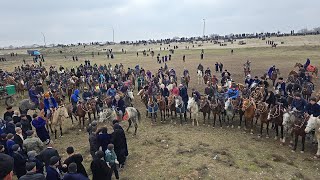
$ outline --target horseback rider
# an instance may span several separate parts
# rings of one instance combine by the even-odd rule
[[[35,107],[39,107],[39,99],[37,99],[41,96],[38,94],[37,93],[34,85],[32,85],[32,86],[28,93],[29,95],[30,100],[35,104]]]
[[[249,75],[247,75],[245,80],[245,84],[249,89],[254,81],[251,77],[250,73]]]
[[[203,72],[204,68],[202,64],[200,63],[197,68],[197,69],[201,71],[203,75]]]
[[[205,72],[205,76],[206,75],[211,77],[211,71],[209,67],[208,66]]]
[[[181,96],[182,100],[186,106],[188,101],[189,96],[188,98],[187,88],[182,84],[180,84],[179,87],[178,91],[179,89],[179,95]],[[187,109],[187,106],[184,107]]]
[[[230,77],[231,75],[226,69],[221,75],[223,78],[226,77]]]
[[[210,83],[208,83],[206,88],[205,89],[204,93],[206,93],[204,94],[208,96],[208,100],[211,101],[211,100],[214,95],[214,90],[212,86],[211,87]]]
[[[44,95],[44,108],[45,116],[48,118],[52,115],[53,111],[57,109],[58,107],[58,105],[55,99],[50,92],[46,92]]]
[[[287,99],[283,96],[279,95],[281,94],[277,94],[275,95],[276,99],[276,104],[281,105],[286,109],[287,109],[289,105]]]
[[[307,58],[306,62],[303,67],[306,71],[307,69],[307,68],[310,64],[311,62],[309,58]]]
[[[184,67],[183,76],[184,77],[188,77],[189,75],[189,71],[185,68]]]
[[[282,77],[280,77],[279,76],[278,81],[275,86],[274,89],[278,91],[280,95],[287,96],[286,87],[286,85]]]
[[[228,98],[234,100],[238,98],[239,94],[239,90],[236,89],[236,86],[233,85],[230,89],[229,87],[227,94],[228,94]]]
[[[269,79],[271,79],[272,75],[272,74],[276,69],[275,65],[272,65],[274,66],[270,67],[267,74],[268,74]]]
[[[84,91],[82,95],[82,98],[86,103],[90,98],[91,100],[92,94],[89,90],[88,87],[84,87]]]
[[[75,114],[77,110],[77,104],[80,98],[79,96],[80,92],[77,88],[71,96],[71,100],[72,106],[73,107],[72,112]]]
[[[112,105],[117,112],[118,112],[120,120],[122,120],[123,115],[125,112],[125,104],[122,98],[121,99],[119,94],[116,94],[114,100],[112,101]]]
[[[57,91],[59,88],[59,86],[54,80],[50,83],[49,88],[52,93]]]
[[[166,104],[167,106],[168,104],[169,91],[168,88],[163,84],[161,84],[160,87],[160,92],[162,97],[164,97]]]
[[[194,100],[198,103],[196,104],[200,105],[200,101],[201,95],[198,91],[193,88],[192,90],[191,97],[194,97]]]
[[[306,106],[305,111],[304,111],[306,116],[309,117],[307,116],[314,115],[312,116],[316,117],[320,116],[320,105],[318,104],[317,103],[317,99],[315,97],[311,97],[310,100],[310,101]]]
[[[294,100],[292,102],[291,106],[291,110],[299,112],[298,113],[299,117],[302,117],[304,111],[307,104],[306,100],[302,98],[300,93],[296,93],[294,96]]]
[[[145,81],[143,76],[139,75],[137,79],[138,87],[138,92],[141,88],[142,90],[143,85],[144,87],[145,82],[143,81]]]
[[[100,84],[104,83],[106,79],[104,75],[102,74],[104,73],[100,73],[99,80],[99,84]]]
[[[259,76],[255,76],[255,79],[254,77],[253,82],[257,84],[258,85],[259,85],[261,81],[258,77]]]
[[[312,90],[314,90],[314,85],[312,81],[312,75],[311,77],[309,72],[305,72],[305,75],[303,81],[304,79],[304,83],[311,83],[312,85]]]

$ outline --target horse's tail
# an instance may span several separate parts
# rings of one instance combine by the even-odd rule
[[[136,109],[138,116],[138,121],[142,120],[141,119],[141,114],[138,109]]]

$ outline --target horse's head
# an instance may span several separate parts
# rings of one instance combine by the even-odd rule
[[[227,99],[229,100],[225,101],[224,108],[226,111],[230,106],[231,108],[231,99]]]
[[[67,108],[63,105],[62,105],[60,106],[59,106],[58,110],[57,110],[60,116],[64,116],[65,118],[69,118],[69,116]]]
[[[134,100],[134,95],[132,91],[128,91],[127,93],[128,97],[132,100]]]
[[[178,97],[176,97],[175,100],[175,105],[177,109],[183,102],[180,96]]]
[[[312,114],[309,118],[307,125],[305,129],[305,132],[308,133],[312,130],[316,128],[317,124],[318,124],[320,123],[320,119],[318,117],[314,117]]]
[[[194,97],[189,97],[187,105],[187,109],[190,110],[191,107],[195,105],[195,102]]]

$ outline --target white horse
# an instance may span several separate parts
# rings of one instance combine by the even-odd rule
[[[99,122],[110,122],[116,119],[117,119],[120,121],[124,120],[129,122],[129,125],[126,131],[128,132],[130,127],[131,127],[132,123],[134,123],[135,129],[134,135],[136,135],[137,130],[138,126],[138,123],[141,118],[141,114],[140,113],[136,108],[132,107],[127,107],[124,112],[123,117],[122,119],[119,119],[119,117],[115,109],[113,108],[106,109],[101,112],[100,113],[100,117]]]
[[[286,137],[289,133],[291,138],[290,140],[290,144],[293,144],[293,136],[292,132],[295,119],[295,117],[293,111],[288,111],[284,110],[283,118],[283,122],[282,124],[286,132],[287,132],[282,141],[282,143],[286,143],[285,142]]]
[[[49,123],[51,123],[50,125],[50,129],[52,133],[52,125],[54,129],[55,139],[57,139],[57,126],[59,126],[60,130],[60,137],[64,136],[63,135],[62,130],[62,124],[65,118],[69,118],[69,115],[66,107],[63,105],[64,106],[59,106],[55,111],[52,116],[52,121]]]
[[[169,84],[167,87],[169,91],[170,93],[173,88],[174,84]]]
[[[191,115],[192,126],[193,124],[193,127],[195,122],[196,122],[198,127],[199,125],[198,117],[199,115],[199,107],[194,98],[195,97],[189,97],[187,108],[189,111]]]
[[[201,70],[198,70],[197,73],[198,84],[203,84],[204,83],[203,80],[203,74]]]
[[[308,121],[308,123],[305,129],[305,132],[308,133],[312,130],[315,129],[315,133],[317,140],[318,144],[318,148],[317,152],[315,156],[315,158],[320,158],[320,119],[319,117],[315,117],[312,115],[311,115]]]

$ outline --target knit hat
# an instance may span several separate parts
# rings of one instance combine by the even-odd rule
[[[14,151],[17,151],[18,150],[20,146],[18,144],[14,144],[11,149]]]
[[[50,160],[49,165],[55,165],[58,161],[59,163],[59,157],[55,156],[51,157]]]
[[[33,130],[27,130],[26,133],[27,136],[32,136],[34,132]]]
[[[44,95],[45,98],[49,98],[50,97],[50,93],[48,92],[47,91]]]
[[[104,152],[102,151],[97,151],[95,154],[98,159],[100,159],[104,157]]]
[[[36,164],[35,162],[27,162],[26,165],[26,170],[29,171],[30,171],[35,168]]]

